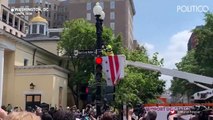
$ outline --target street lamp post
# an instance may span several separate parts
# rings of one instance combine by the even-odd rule
[[[98,1],[93,9],[93,12],[96,18],[96,35],[97,33],[96,48],[97,53],[96,57],[101,57],[102,55],[102,39],[103,25],[102,27],[104,16],[105,18],[105,14],[102,8],[99,3]],[[96,82],[96,113],[97,111],[96,115],[99,116],[101,115],[101,86],[100,82],[101,84],[101,79],[102,75],[97,75],[95,76]],[[99,68],[96,67],[96,72],[98,72],[97,70],[99,69],[99,70],[103,68]],[[98,65],[101,67],[103,66]]]

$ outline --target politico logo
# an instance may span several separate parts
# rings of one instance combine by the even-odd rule
[[[190,13],[195,12],[200,13],[204,13],[209,11],[209,7],[206,5],[178,5],[177,8],[177,12],[186,13]]]

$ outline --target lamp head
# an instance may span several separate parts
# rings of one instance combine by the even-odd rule
[[[97,2],[93,9],[93,12],[95,16],[99,16],[98,15],[101,17],[99,18],[103,20],[105,17],[105,13],[100,5],[100,4],[101,3]]]
[[[102,7],[101,7],[99,2],[97,2],[93,9],[94,16],[95,15],[101,15],[102,11],[103,11]]]
[[[35,86],[32,82],[30,85],[30,89],[34,89]]]

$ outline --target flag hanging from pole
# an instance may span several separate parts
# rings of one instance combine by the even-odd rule
[[[103,56],[102,59],[103,59],[102,66],[103,70],[102,68],[104,75],[104,79],[106,80],[107,84],[107,86],[113,86],[117,84],[120,79],[124,78],[124,72],[125,60],[125,56],[123,55],[117,55],[113,56]]]

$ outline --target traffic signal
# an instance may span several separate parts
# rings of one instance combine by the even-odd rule
[[[89,93],[88,84],[81,84],[80,87],[80,99],[83,100],[87,100],[88,94]]]
[[[102,57],[96,57],[95,61],[96,63],[96,74],[95,75],[96,81],[99,81],[100,83],[102,76],[102,60],[103,62]]]

